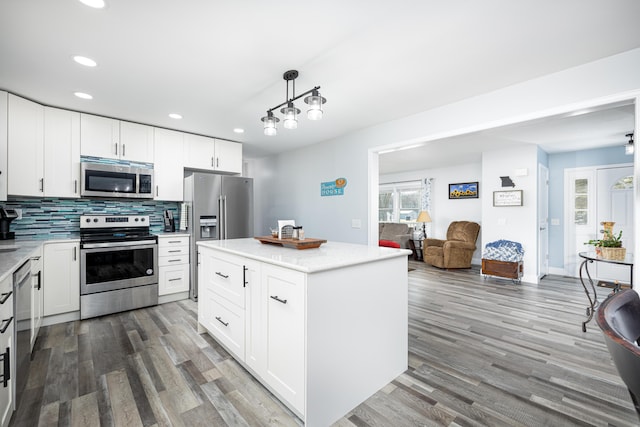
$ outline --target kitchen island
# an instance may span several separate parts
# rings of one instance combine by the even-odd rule
[[[219,342],[247,369],[309,426],[328,426],[386,385],[408,368],[408,349],[407,257],[411,252],[407,250],[333,242],[329,242],[318,248],[299,250],[263,244],[251,238],[198,242],[199,293],[198,306],[199,331],[209,333]]]

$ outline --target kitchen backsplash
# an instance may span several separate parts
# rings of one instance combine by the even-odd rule
[[[10,230],[15,232],[17,239],[48,239],[69,237],[79,232],[79,216],[86,214],[137,214],[150,216],[150,227],[152,232],[159,232],[164,229],[163,214],[165,210],[172,210],[177,225],[179,221],[179,202],[174,202],[129,200],[117,199],[67,199],[49,198],[35,199],[10,197],[7,202],[0,202],[3,207],[10,208],[22,209],[22,219],[14,220],[10,225]]]

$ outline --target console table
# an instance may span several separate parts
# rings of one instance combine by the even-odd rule
[[[579,252],[579,257],[583,259],[579,269],[579,277],[590,305],[586,309],[587,318],[582,324],[582,328],[583,332],[586,332],[586,324],[590,322],[593,317],[595,311],[599,304],[597,297],[596,287],[592,278],[588,270],[588,265],[594,262],[603,262],[622,265],[626,265],[630,267],[630,286],[633,290],[633,255],[628,253],[623,260],[604,259],[599,255],[594,252]],[[612,293],[616,293],[620,290],[620,286],[618,283],[613,289]],[[588,285],[590,286],[592,293],[591,295]]]

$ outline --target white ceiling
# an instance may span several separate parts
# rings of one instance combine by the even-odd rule
[[[265,0],[108,0],[106,9],[94,10],[74,0],[1,0],[0,5],[0,87],[46,104],[244,142],[246,157],[257,157],[327,140],[358,129],[405,116],[618,53],[640,47],[640,2],[636,0],[394,0],[325,0],[321,1]],[[319,84],[326,99],[324,120],[316,122],[300,118],[298,130],[280,130],[276,137],[264,137],[260,120],[267,110],[285,100],[285,83],[281,75],[288,69],[298,69],[297,94]],[[97,60],[97,68],[87,69],[70,60],[77,53]],[[76,99],[72,94],[77,90],[94,95],[91,101]],[[166,116],[173,111],[185,116],[178,122]],[[241,136],[232,132],[237,126],[246,130]]]

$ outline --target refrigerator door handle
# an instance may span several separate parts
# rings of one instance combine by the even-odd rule
[[[223,205],[223,200],[221,195],[219,196],[218,197],[218,209],[219,215],[217,227],[217,236],[219,240],[225,239],[224,234],[223,227],[226,219],[224,215],[223,208],[222,203]]]
[[[223,196],[224,214],[224,230],[225,238],[226,240],[228,235],[227,224],[227,220],[226,222],[227,214],[227,206],[226,195]]]

